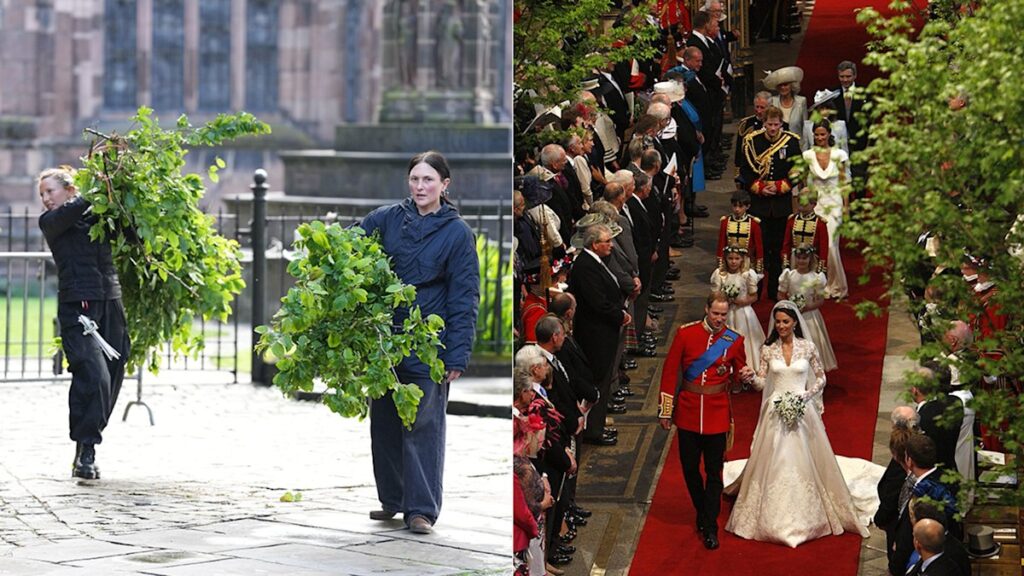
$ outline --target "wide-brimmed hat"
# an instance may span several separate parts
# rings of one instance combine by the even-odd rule
[[[598,224],[602,224],[608,227],[611,232],[612,238],[616,237],[624,231],[618,223],[610,221],[603,215],[599,213],[589,213],[575,223],[576,230],[570,241],[570,245],[579,250],[584,249],[583,236],[588,227]]]
[[[581,82],[580,87],[580,91],[593,91],[598,89],[600,83],[597,77],[593,77],[585,79]]]
[[[1001,543],[994,541],[994,528],[983,525],[975,525],[967,528],[966,532],[968,536],[968,552],[971,557],[976,558],[988,558],[999,554],[1001,550]]]
[[[801,68],[794,66],[788,66],[768,73],[763,81],[763,85],[770,90],[775,90],[779,85],[792,82],[801,82],[804,76],[804,72]]]
[[[663,81],[654,84],[654,94],[665,94],[669,96],[672,103],[679,102],[685,98],[685,88],[682,83],[674,81]]]
[[[832,91],[828,90],[819,90],[814,95],[813,102],[809,108],[812,110],[825,103],[832,100],[840,95],[840,91],[836,90]]]
[[[553,192],[553,188],[550,182],[553,175],[549,177],[547,181],[541,180],[536,173],[532,172],[521,179],[521,192],[527,204],[528,209],[544,203],[551,199]]]

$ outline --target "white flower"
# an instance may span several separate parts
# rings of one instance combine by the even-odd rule
[[[807,299],[804,293],[797,293],[792,295],[791,299],[797,306],[801,310],[803,310],[807,302]]]
[[[741,290],[739,286],[735,284],[731,283],[726,283],[722,288],[722,292],[727,296],[730,301],[734,300],[741,294]]]
[[[777,396],[773,402],[774,409],[776,413],[785,425],[789,428],[793,428],[799,421],[803,417],[805,409],[805,402],[800,396],[791,392],[785,392],[781,396]]]

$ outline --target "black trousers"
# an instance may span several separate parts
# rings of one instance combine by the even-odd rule
[[[777,296],[779,280],[782,270],[782,248],[788,216],[782,217],[765,217],[761,219],[764,257],[764,264],[767,286],[767,294],[771,299],[776,300]]]
[[[684,478],[697,515],[698,525],[717,528],[717,518],[720,511],[723,486],[722,472],[727,433],[705,435],[685,430],[678,430],[680,458]],[[706,479],[700,474],[700,463],[703,458]]]
[[[87,301],[59,302],[58,317],[61,329],[62,347],[68,362],[72,378],[69,394],[69,411],[70,439],[86,444],[101,444],[102,433],[115,406],[124,377],[126,360],[130,352],[130,344],[125,322],[124,308],[120,299]],[[120,353],[120,359],[108,360],[97,342],[92,336],[84,334],[84,326],[78,322],[79,315],[85,315],[97,324],[99,333],[105,341]]]

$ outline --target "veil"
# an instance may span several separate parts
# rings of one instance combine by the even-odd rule
[[[790,300],[780,300],[773,307],[769,319],[769,329],[766,341],[775,338],[773,344],[779,340],[774,325],[774,320],[776,312],[781,309],[787,309],[795,313],[797,320],[797,325],[794,330],[794,338],[805,340],[813,346],[813,342],[805,332],[806,324],[798,306]],[[770,365],[765,377],[765,384],[762,394],[762,408],[774,392],[774,379]],[[808,369],[806,389],[811,390],[815,384],[815,376],[812,370]],[[823,405],[820,394],[816,394],[813,403],[819,413],[823,413]]]

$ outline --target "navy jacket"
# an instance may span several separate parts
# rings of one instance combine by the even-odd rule
[[[114,267],[110,245],[105,242],[92,242],[89,237],[89,230],[96,221],[94,216],[85,214],[90,204],[79,195],[58,208],[43,213],[39,219],[39,224],[53,255],[58,271],[58,294],[60,302],[116,299],[122,297],[119,280]]]
[[[443,203],[437,212],[421,217],[412,199],[407,199],[400,203],[381,207],[373,211],[362,220],[361,227],[369,234],[378,231],[385,252],[391,257],[393,269],[404,283],[415,285],[417,292],[415,304],[420,307],[423,315],[436,314],[446,322],[441,340],[445,347],[439,354],[447,369],[465,371],[468,365],[475,333],[480,294],[479,267],[473,232],[453,206]],[[430,371],[413,355],[402,361],[401,368],[416,376],[428,376]],[[408,309],[403,307],[395,311],[394,324],[399,327],[408,315]]]

